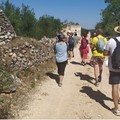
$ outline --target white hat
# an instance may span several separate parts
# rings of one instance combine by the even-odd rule
[[[118,26],[114,28],[114,31],[118,33],[120,33],[120,26]]]
[[[69,29],[67,33],[71,33],[71,31]]]

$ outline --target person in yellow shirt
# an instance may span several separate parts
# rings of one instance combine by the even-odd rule
[[[105,58],[103,54],[103,51],[99,51],[97,48],[97,43],[100,38],[103,39],[105,44],[107,44],[107,40],[103,35],[103,30],[101,29],[97,29],[96,32],[96,36],[94,37],[93,38],[91,42],[91,46],[90,44],[92,51],[92,56],[91,63],[94,68],[95,82],[96,80],[95,85],[98,86],[102,79],[102,69],[103,63]]]

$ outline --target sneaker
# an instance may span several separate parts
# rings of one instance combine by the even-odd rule
[[[117,116],[120,116],[120,110],[115,110],[114,108],[110,110],[112,111],[112,113]]]
[[[96,87],[100,86],[99,85],[99,81],[96,81],[95,84]]]

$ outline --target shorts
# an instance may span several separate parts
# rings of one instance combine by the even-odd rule
[[[98,65],[96,64],[100,65],[103,65],[103,63],[105,59],[105,57],[99,56],[92,56],[91,60],[90,61],[91,64],[94,65]]]
[[[74,44],[69,44],[68,51],[73,51],[74,49]]]
[[[109,84],[114,85],[115,84],[119,84],[120,82],[120,72],[114,72],[110,71],[109,80]]]
[[[65,61],[60,63],[56,62],[56,64],[58,69],[58,73],[59,75],[63,75],[64,77],[65,68],[68,61]]]

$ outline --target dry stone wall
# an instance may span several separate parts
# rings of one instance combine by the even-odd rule
[[[21,80],[18,79],[15,73],[17,73],[24,70],[31,68],[35,68],[41,64],[42,64],[48,61],[49,59],[54,57],[54,52],[52,44],[54,43],[48,42],[53,40],[46,39],[46,42],[42,41],[43,40],[39,41],[33,39],[20,37],[16,37],[15,39],[4,45],[1,45],[0,48],[0,66],[6,67],[13,71],[11,75],[11,73],[7,73],[9,77],[6,78],[6,76],[2,74],[6,73],[4,71],[0,71],[0,73],[2,77],[0,77],[0,83],[8,83],[8,84],[4,84],[5,86],[1,86],[0,91],[5,92],[6,92],[6,87],[7,88],[7,92],[14,91],[15,89],[16,83],[17,85],[16,81],[20,83],[21,83]],[[8,81],[12,81],[13,82],[8,82]],[[14,87],[11,87],[12,86]]]
[[[22,70],[26,69],[30,67],[34,67],[36,65],[41,64],[48,60],[49,58],[53,57],[54,53],[52,45],[47,42],[46,43],[41,41],[37,41],[33,39],[20,37],[18,37],[11,42],[10,43],[0,47],[0,51],[1,59],[2,63],[6,66],[8,66],[16,71]]]

